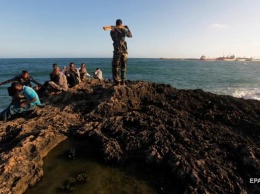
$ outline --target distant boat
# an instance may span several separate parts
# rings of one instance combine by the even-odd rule
[[[260,59],[258,59],[260,58],[256,59],[252,57],[250,58],[249,58],[245,61],[247,61],[260,62]]]
[[[237,56],[236,61],[247,61],[251,58],[242,57],[238,57]]]
[[[205,54],[204,56],[203,54],[200,58],[200,60],[207,61],[215,61],[217,59],[213,58],[206,58]]]
[[[229,55],[225,57],[226,56],[216,58],[216,60],[229,61],[235,61],[236,59],[235,55],[233,54],[234,55]]]

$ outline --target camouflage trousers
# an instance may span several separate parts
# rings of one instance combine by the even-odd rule
[[[128,55],[127,53],[118,53],[114,52],[112,63],[112,74],[114,83],[124,82],[126,77],[126,70]],[[120,69],[121,71],[121,80],[120,77]]]

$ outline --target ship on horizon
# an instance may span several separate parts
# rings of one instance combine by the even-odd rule
[[[219,57],[215,59],[217,60],[228,61],[235,61],[236,59],[235,55],[233,54],[234,55],[229,55],[225,57],[223,54],[223,57]]]
[[[234,54],[232,55],[224,56],[223,54],[223,57],[212,58],[208,58],[204,55],[203,54],[200,58],[200,60],[207,61],[214,61],[218,60],[223,61],[235,61],[236,59],[235,55]]]
[[[208,61],[217,61],[215,60],[224,61],[246,61],[251,62],[249,61],[256,62],[260,62],[260,58],[258,57],[259,58],[249,57],[251,58],[247,57],[235,57],[234,53],[233,55],[224,56],[223,54],[223,57],[212,58],[208,58],[204,55],[201,56],[199,60]]]
[[[212,58],[208,58],[204,55],[203,55],[199,58],[165,58],[161,57],[158,59],[163,60],[194,60],[211,61],[242,61],[240,62],[246,61],[250,62],[251,61],[256,62],[260,62],[260,57],[256,58],[252,57],[251,58],[245,57],[235,57],[234,53],[233,55],[224,56],[223,54],[223,57]]]
[[[245,61],[260,62],[260,58],[256,58],[250,57],[252,58],[245,58]]]
[[[235,55],[234,54],[232,55],[224,56],[223,54],[223,57],[212,58],[208,58],[204,55],[203,54],[200,58],[200,60],[205,61],[217,61],[215,60],[222,61],[235,61],[237,59]]]
[[[215,61],[217,59],[215,58],[208,58],[204,55],[203,54],[200,58],[200,60],[207,61]]]

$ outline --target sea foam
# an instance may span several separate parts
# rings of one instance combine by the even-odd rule
[[[236,91],[232,93],[232,96],[239,98],[249,99],[260,100],[260,89],[258,88],[254,88],[256,89],[242,89],[236,90]]]

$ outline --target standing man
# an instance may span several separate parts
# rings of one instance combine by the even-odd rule
[[[113,41],[114,52],[113,53],[112,68],[112,72],[114,84],[116,86],[120,85],[118,84],[125,85],[125,78],[128,55],[127,48],[127,43],[125,42],[125,38],[126,36],[130,38],[132,37],[132,34],[128,26],[123,26],[122,21],[123,20],[120,19],[116,20],[116,27],[111,30],[110,34]],[[120,81],[119,71],[121,67],[121,79]]]
[[[6,121],[10,119],[15,115],[24,112],[31,111],[35,109],[37,105],[41,107],[41,103],[37,94],[31,87],[22,85],[18,82],[13,82],[11,87],[12,87],[13,90],[17,92],[21,92],[24,95],[25,99],[18,102],[12,103],[1,113],[3,121]]]

